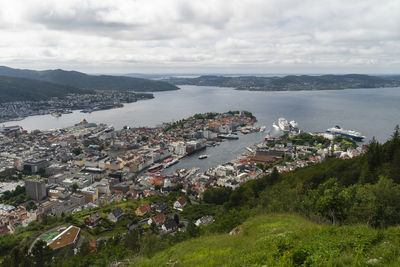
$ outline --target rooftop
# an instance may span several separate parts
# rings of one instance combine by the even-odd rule
[[[71,225],[70,227],[69,227],[64,231],[53,239],[49,245],[49,247],[55,250],[66,246],[74,243],[79,234],[80,230],[80,228]]]

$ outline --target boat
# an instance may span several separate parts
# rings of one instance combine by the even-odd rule
[[[219,138],[226,139],[239,139],[239,137],[235,134],[229,133],[231,134],[222,135],[218,135]]]
[[[278,125],[274,122],[272,126],[277,130],[279,130],[280,129]]]
[[[201,155],[197,158],[201,159],[204,159],[208,157],[208,155],[202,154],[204,155]]]
[[[297,128],[298,127],[298,123],[295,121],[293,120],[289,122],[291,128]]]
[[[165,165],[165,168],[168,168],[175,164],[176,164],[180,161],[177,159],[175,159],[169,162]]]
[[[104,132],[108,133],[114,131],[114,127],[112,126],[107,127],[104,131]]]
[[[288,122],[285,118],[279,118],[278,121],[278,125],[280,130],[284,132],[288,132],[290,130],[290,126]]]
[[[251,148],[247,146],[246,148],[249,152],[254,153],[255,151]]]
[[[148,171],[153,173],[158,171],[162,169],[163,167],[163,165],[161,164],[156,164],[152,166],[148,169]]]
[[[8,119],[8,121],[20,121],[25,119],[22,117],[15,117],[17,118]]]
[[[260,132],[264,132],[266,128],[266,126],[261,126],[260,128]]]
[[[351,138],[356,141],[362,141],[365,137],[366,136],[362,136],[361,133],[351,130],[347,130],[343,129],[339,126],[335,126],[335,127],[327,129],[326,132],[332,134]]]
[[[57,112],[53,112],[50,114],[54,117],[60,117],[63,115],[61,113],[56,111]]]

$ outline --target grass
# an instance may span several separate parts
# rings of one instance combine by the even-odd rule
[[[168,262],[173,266],[302,266],[400,266],[400,227],[395,227],[384,230],[372,229],[366,226],[342,226],[320,225],[309,221],[297,215],[281,214],[254,216],[239,227],[240,231],[237,235],[221,234],[212,234],[180,243],[164,251],[158,253],[150,259],[142,257],[138,257],[132,261],[130,266],[166,266]]]

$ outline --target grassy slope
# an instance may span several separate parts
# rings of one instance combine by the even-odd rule
[[[399,234],[400,228],[396,227],[380,231],[364,226],[337,226],[319,225],[296,215],[264,215],[255,217],[247,221],[241,226],[242,232],[233,236],[226,234],[216,234],[205,236],[180,243],[168,249],[157,254],[150,259],[140,257],[131,262],[131,266],[166,266],[167,262],[174,263],[170,266],[292,266],[306,262],[311,266],[368,266],[368,260],[378,259],[378,263],[373,266],[399,266],[400,262]]]

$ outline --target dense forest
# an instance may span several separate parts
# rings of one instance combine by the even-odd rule
[[[162,259],[174,257],[174,253],[183,257],[187,255],[174,248],[183,242],[197,248],[205,246],[202,242],[211,242],[208,246],[220,246],[230,242],[224,234],[236,229],[243,232],[238,226],[245,222],[245,232],[239,240],[249,242],[267,230],[257,229],[269,221],[273,225],[283,224],[282,229],[288,229],[297,233],[287,237],[274,237],[272,228],[265,245],[278,251],[259,251],[257,255],[230,255],[229,258],[244,257],[248,260],[257,259],[257,262],[288,262],[293,265],[300,265],[306,262],[318,262],[326,264],[335,260],[328,257],[329,252],[341,255],[343,262],[364,262],[368,259],[365,253],[377,246],[380,252],[382,244],[398,244],[390,227],[397,226],[400,220],[400,136],[398,126],[389,140],[382,144],[373,139],[369,144],[366,153],[352,159],[329,158],[324,162],[282,174],[275,171],[259,179],[247,181],[235,190],[223,187],[210,187],[205,191],[202,203],[186,207],[180,216],[189,221],[187,231],[162,237],[152,228],[145,232],[132,230],[124,235],[117,234],[113,238],[101,242],[94,252],[86,241],[75,256],[68,250],[64,250],[55,255],[45,244],[37,242],[30,253],[20,234],[1,238],[0,243],[2,255],[6,256],[2,266],[27,266],[30,261],[32,266],[103,266],[128,259],[135,266],[137,260],[147,266],[154,266],[153,257]],[[48,217],[41,223],[34,222],[24,230],[41,229],[56,222],[61,223],[65,222],[74,224],[79,213],[60,218]],[[181,190],[183,185],[177,185],[167,197],[154,196],[147,200],[171,202],[179,196],[186,196]],[[193,221],[204,215],[213,215],[216,221],[207,227],[195,227]],[[388,251],[394,254],[382,255],[391,262],[397,261],[400,251],[390,247]],[[307,245],[300,235],[312,242]],[[158,253],[167,250],[167,254]],[[187,200],[190,193],[186,192]],[[275,214],[289,214],[281,216]]]
[[[4,102],[23,101],[29,101],[48,100],[52,97],[64,97],[68,94],[91,94],[96,93],[92,90],[75,88],[70,86],[57,84],[49,82],[30,79],[24,78],[18,78],[7,76],[0,76],[0,103]]]
[[[400,86],[400,76],[374,76],[355,74],[350,74],[346,75],[319,75],[321,76],[298,75],[300,76],[292,75],[281,77],[267,77],[245,76],[233,77],[208,75],[195,78],[181,78],[173,77],[164,80],[173,84],[182,85],[215,86],[236,88],[241,90],[262,91],[274,91],[319,90],[345,89],[354,88],[369,88],[392,87],[396,87]]]
[[[139,92],[161,91],[178,90],[178,88],[172,84],[161,81],[148,80],[146,79],[121,76],[101,75],[90,75],[75,71],[67,71],[59,69],[55,70],[46,70],[42,71],[14,69],[8,67],[0,66],[0,75],[37,80],[77,88],[99,90],[131,90]]]

